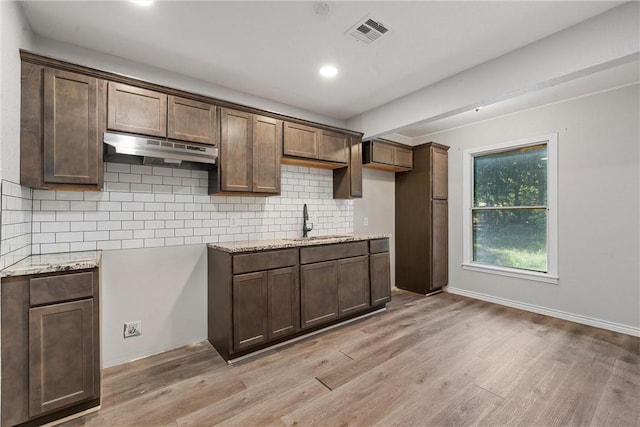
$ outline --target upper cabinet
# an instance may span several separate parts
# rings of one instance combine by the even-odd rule
[[[412,148],[404,145],[393,142],[380,139],[375,139],[363,142],[363,166],[366,167],[395,172],[407,171],[413,169],[413,155]]]
[[[284,122],[284,129],[283,154],[283,163],[304,165],[329,168],[338,168],[343,167],[349,163],[349,135],[345,134],[290,122]]]
[[[209,194],[238,194],[253,193],[267,195],[280,194],[280,166],[282,135],[282,121],[267,117],[236,110],[223,108],[221,112],[221,126],[220,149],[217,171],[211,171]]]
[[[96,78],[28,63],[23,63],[21,83],[21,154],[20,158],[21,170],[21,185],[36,188],[61,188],[99,190],[103,185],[102,132],[104,125],[104,111],[106,92],[106,82]]]
[[[350,136],[349,159],[349,166],[333,170],[333,195],[335,199],[343,199],[362,198],[362,143],[360,137]]]
[[[215,129],[216,111],[215,105],[205,103],[162,93],[116,82],[109,82],[108,89],[108,112],[107,129],[112,130],[167,138],[212,145],[216,145]]]

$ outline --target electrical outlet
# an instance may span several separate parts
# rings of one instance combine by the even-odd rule
[[[137,320],[137,321],[128,322],[124,323],[124,328],[123,337],[126,338],[137,336],[141,335],[141,320]]]
[[[233,215],[232,217],[230,217],[229,225],[232,229],[233,228],[237,227],[237,220]]]
[[[340,215],[336,212],[334,212],[333,216],[333,220],[334,224],[336,224],[340,222]]]
[[[369,221],[368,217],[364,217],[363,224],[363,226],[367,227],[369,225]]]

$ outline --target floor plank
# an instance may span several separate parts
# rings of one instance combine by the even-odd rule
[[[318,426],[503,425],[557,425],[630,426],[640,424],[640,338],[629,336],[446,293],[426,297],[398,290],[384,312],[309,338],[227,365],[207,341],[104,370],[102,410],[68,422],[64,426],[166,426],[179,427],[216,425],[231,426]]]

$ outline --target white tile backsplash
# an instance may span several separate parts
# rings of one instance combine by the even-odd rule
[[[264,197],[207,196],[207,172],[155,167],[105,163],[105,192],[33,191],[33,254],[38,254],[72,250],[97,249],[106,250],[196,244],[215,242],[297,237],[301,235],[302,223],[302,205],[306,202],[314,229],[310,235],[349,233],[353,231],[353,202],[349,200],[334,200],[332,196],[333,188],[332,171],[328,170],[286,165],[281,166],[282,187],[280,196]]]
[[[0,270],[13,264],[30,255],[31,253],[33,190],[19,185],[10,181],[4,180],[0,183],[1,200],[0,219]]]

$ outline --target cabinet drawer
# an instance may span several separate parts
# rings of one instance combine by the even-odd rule
[[[290,266],[294,265],[298,263],[298,253],[297,249],[289,249],[285,250],[261,252],[233,256],[233,274],[239,274],[256,271],[261,271]]]
[[[383,239],[370,240],[370,253],[377,253],[388,252],[389,250],[389,241],[388,237]]]
[[[345,243],[301,248],[300,251],[300,263],[305,264],[317,262],[334,260],[338,259],[364,255],[368,254],[368,246],[367,241],[360,241],[358,242]]]
[[[89,297],[93,297],[93,272],[78,273],[53,276],[32,278],[29,282],[30,290],[30,305],[39,305]]]

